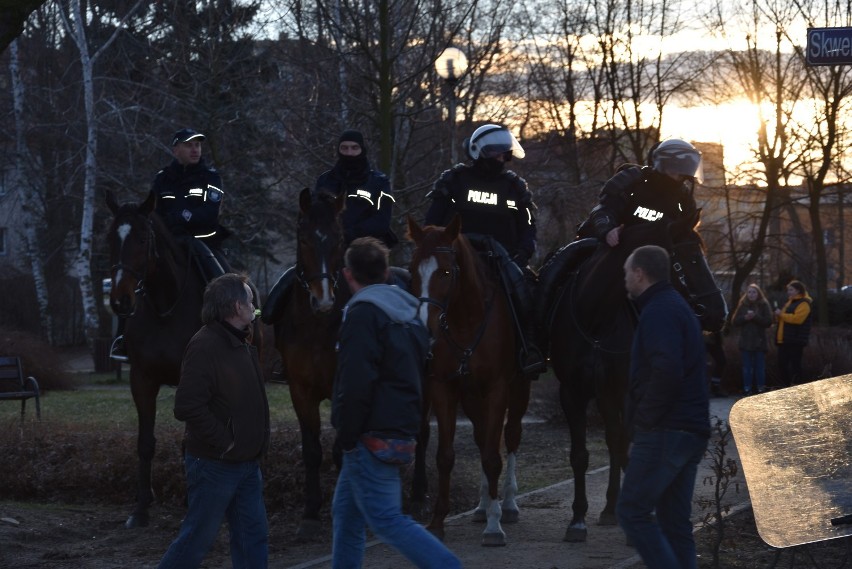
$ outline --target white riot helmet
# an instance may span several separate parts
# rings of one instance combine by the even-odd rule
[[[668,139],[660,143],[651,153],[650,165],[660,173],[674,175],[683,175],[694,179],[699,183],[703,182],[703,175],[702,154],[692,144],[680,139]]]
[[[492,124],[487,124],[476,129],[470,138],[466,149],[469,156],[474,160],[481,158],[493,158],[507,152],[511,152],[513,157],[520,159],[525,158],[525,152],[517,140],[506,127]]]

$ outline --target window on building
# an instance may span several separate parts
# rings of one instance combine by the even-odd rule
[[[7,229],[4,227],[0,227],[0,256],[7,254],[7,239],[6,241]]]

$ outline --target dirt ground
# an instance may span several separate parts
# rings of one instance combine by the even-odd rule
[[[478,501],[478,465],[469,427],[460,426],[456,440],[457,462],[453,477],[452,518],[448,523],[447,544],[461,556],[466,567],[512,567],[536,569],[642,567],[618,528],[590,525],[587,544],[569,544],[560,540],[570,517],[571,476],[568,464],[569,433],[556,405],[556,382],[546,378],[536,383],[519,459],[520,492],[528,494],[521,501],[522,517],[519,523],[505,526],[510,545],[503,548],[481,548],[478,535],[482,530],[466,514]],[[113,500],[106,503],[80,501],[69,488],[66,495],[54,495],[50,502],[0,500],[0,568],[69,568],[102,569],[122,567],[155,567],[177,532],[185,510],[177,500],[166,500],[152,507],[150,527],[129,531],[123,526],[132,504]],[[270,533],[270,568],[330,567],[331,521],[327,505],[323,511],[323,531],[317,539],[302,543],[294,537],[300,514],[296,492],[301,474],[301,466],[291,453],[274,455],[267,474]],[[780,554],[782,566],[798,566],[811,556],[825,567],[837,567],[849,552],[847,539],[790,551],[778,552],[766,546],[758,537],[748,502],[725,520],[718,566],[712,562],[716,530],[703,528],[697,535],[701,567],[765,567]],[[590,523],[594,524],[602,499],[606,460],[600,428],[591,412],[590,444],[592,453],[590,472]],[[369,549],[365,567],[379,568],[406,566],[403,560],[379,544]],[[202,567],[213,568],[230,567],[226,532],[224,528]],[[333,489],[334,471],[324,473],[323,486],[328,496]],[[434,459],[430,460],[430,474],[434,476]],[[178,487],[183,473],[175,472]]]

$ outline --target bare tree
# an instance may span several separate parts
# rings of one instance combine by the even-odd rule
[[[92,53],[87,38],[84,15],[81,9],[80,0],[70,0],[68,14],[62,13],[66,29],[78,49],[82,76],[84,106],[87,128],[85,168],[79,241],[79,251],[76,265],[83,305],[86,335],[88,341],[92,343],[97,336],[100,325],[98,307],[92,282],[93,235],[95,204],[95,190],[98,172],[97,167],[97,118],[95,114],[94,75],[94,64],[115,39],[124,23],[141,4],[143,0],[138,0],[127,12],[104,43]]]

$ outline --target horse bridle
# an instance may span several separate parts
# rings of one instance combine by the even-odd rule
[[[717,286],[702,292],[692,292],[689,286],[683,264],[678,257],[678,249],[692,245],[689,241],[676,244],[671,244],[670,249],[670,257],[672,261],[672,269],[675,277],[680,284],[682,288],[686,293],[687,300],[690,305],[698,317],[701,318],[706,315],[706,307],[697,300],[721,293],[721,289]]]
[[[306,276],[303,267],[302,257],[300,248],[297,248],[296,275],[296,279],[303,289],[309,292],[311,282],[327,279],[331,280],[332,290],[337,290],[340,270],[333,273],[325,272],[320,272]],[[300,239],[300,229],[297,229],[297,244]]]
[[[459,366],[456,372],[456,377],[462,377],[470,374],[469,363],[474,351],[481,341],[491,314],[492,301],[486,302],[485,315],[470,346],[465,348],[452,337],[449,325],[447,313],[450,291],[452,291],[458,279],[460,269],[456,260],[457,252],[454,247],[435,247],[432,251],[436,254],[451,254],[453,260],[450,274],[451,280],[446,297],[441,301],[428,297],[418,297],[419,304],[418,313],[423,304],[435,306],[440,310],[438,317],[438,324],[444,338],[459,354]],[[432,358],[431,352],[428,359]]]
[[[137,270],[126,266],[121,260],[123,255],[119,254],[119,262],[111,267],[111,273],[113,277],[118,270],[125,271],[136,277],[137,283],[133,293],[146,300],[153,305],[148,297],[147,291],[145,283],[148,276],[148,272],[149,260],[153,258],[155,264],[159,258],[159,253],[156,244],[156,233],[153,227],[153,219],[147,215],[148,249],[144,269],[141,274]],[[187,264],[183,282],[173,304],[166,310],[162,312],[157,311],[158,317],[163,318],[169,317],[177,307],[189,280],[188,272],[192,261],[192,252],[187,252]],[[133,316],[136,312],[136,304],[129,313],[121,314],[116,312],[116,315],[125,318]]]
[[[152,257],[157,258],[156,242],[156,235],[153,229],[153,222],[149,217],[147,220],[148,246],[148,250],[146,254],[144,267],[141,273],[134,268],[128,266],[122,262],[123,256],[123,244],[119,256],[118,263],[111,266],[110,270],[112,278],[114,279],[118,271],[127,272],[138,280],[133,293],[142,297],[145,293],[145,288],[144,284],[148,274],[149,259]],[[116,315],[125,318],[133,316],[136,311],[135,303],[132,309],[129,313],[116,313]]]

